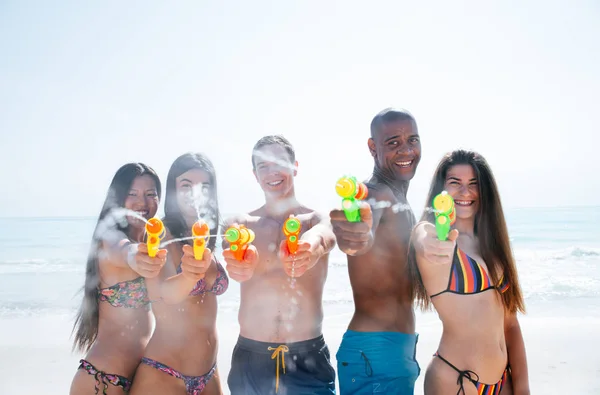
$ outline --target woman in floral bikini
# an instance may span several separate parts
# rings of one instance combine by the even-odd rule
[[[203,395],[221,395],[222,391],[216,364],[218,345],[216,325],[217,305],[217,296],[225,292],[229,281],[225,270],[212,254],[214,250],[218,231],[219,213],[215,170],[210,160],[202,154],[187,153],[177,158],[171,167],[167,178],[164,223],[169,232],[167,238],[185,239],[168,244],[169,258],[159,278],[147,283],[152,299],[160,297],[164,303],[153,303],[153,311],[156,318],[156,328],[136,374],[130,395],[174,394]],[[211,235],[201,260],[194,259],[193,250],[190,242],[192,226],[201,217],[209,226]]]
[[[143,240],[145,223],[140,217],[148,219],[156,215],[161,191],[161,183],[155,171],[143,163],[130,163],[121,167],[116,173],[112,181],[95,229],[87,262],[83,301],[74,326],[74,347],[86,353],[73,379],[70,390],[71,395],[90,394],[91,388],[95,388],[95,394],[123,394],[129,390],[134,373],[151,335],[151,315],[145,279],[157,276],[166,261],[166,250],[160,250],[156,257],[150,258]]]

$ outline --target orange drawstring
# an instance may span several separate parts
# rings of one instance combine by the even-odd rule
[[[279,376],[279,356],[281,353],[281,357],[283,369],[283,373],[285,374],[285,357],[284,359],[285,352],[289,352],[289,348],[285,345],[281,345],[275,348],[271,347],[268,347],[269,352],[270,351],[274,350],[273,355],[272,353],[271,359],[273,359],[277,358],[276,371],[276,392],[278,392]]]

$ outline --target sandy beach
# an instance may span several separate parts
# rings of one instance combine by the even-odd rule
[[[549,305],[529,306],[530,312],[520,320],[527,349],[532,394],[600,394],[600,354],[597,347],[600,343],[600,308],[583,304],[572,306],[558,304],[554,306]],[[0,369],[0,394],[6,395],[29,394],[67,394],[80,355],[71,354],[69,338],[71,323],[68,316],[58,317],[33,317],[4,319],[0,321],[0,353],[3,357]],[[417,359],[423,371],[417,382],[415,394],[423,394],[423,373],[438,343],[442,328],[433,313],[419,314],[417,325],[419,336]],[[219,315],[220,350],[218,362],[226,395],[230,393],[225,382],[230,366],[230,359],[238,331],[235,314],[230,311]],[[324,335],[329,345],[335,367],[335,353],[351,315],[350,309],[340,312],[338,307],[326,313]]]

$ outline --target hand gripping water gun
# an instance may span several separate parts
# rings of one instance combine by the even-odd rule
[[[193,248],[194,254],[194,258],[197,260],[202,260],[207,241],[210,231],[208,224],[200,219],[196,221],[192,227],[192,235],[194,238]]]
[[[301,223],[296,217],[290,216],[285,222],[283,226],[283,232],[287,239],[287,246],[290,254],[295,254],[298,249],[298,245],[299,235],[301,228]]]
[[[145,226],[145,230],[147,234],[147,238],[146,242],[148,250],[148,256],[155,257],[159,249],[160,240],[164,237],[165,233],[165,228],[163,222],[159,218],[155,217],[150,219],[149,219]]]
[[[336,186],[336,191],[339,196],[343,198],[342,203],[342,208],[349,222],[360,222],[360,217],[359,207],[357,201],[364,200],[368,194],[368,190],[365,184],[357,181],[355,177],[351,176],[344,176],[337,181]]]
[[[443,191],[434,198],[432,203],[435,215],[435,223],[437,235],[439,240],[446,240],[451,227],[454,223],[456,219],[456,215],[454,201],[452,197],[445,191]]]
[[[254,241],[255,235],[252,230],[247,228],[243,225],[234,224],[229,227],[225,233],[225,238],[230,244],[230,248],[233,253],[235,258],[239,261],[242,261],[249,244]]]

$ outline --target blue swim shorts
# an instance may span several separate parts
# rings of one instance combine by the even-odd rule
[[[262,342],[249,339],[240,336],[233,352],[231,368],[228,378],[228,385],[232,395],[335,395],[335,370],[331,364],[329,351],[322,335],[314,339],[290,343],[280,344]]]
[[[386,394],[391,395],[413,395],[415,383],[420,373],[420,368],[416,358],[416,346],[418,339],[418,334],[409,334],[397,332],[359,332],[347,330],[336,355],[337,361],[340,395]]]

